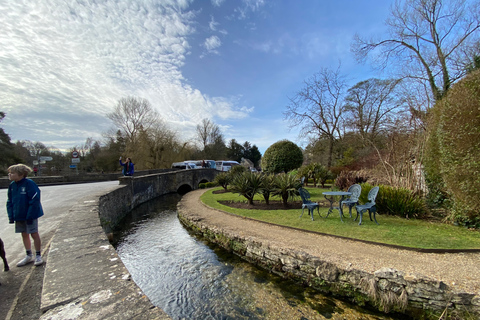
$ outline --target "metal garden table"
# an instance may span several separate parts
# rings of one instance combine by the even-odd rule
[[[330,202],[330,207],[327,214],[326,218],[327,218],[329,214],[333,212],[333,208],[339,210],[339,213],[341,221],[343,222],[343,212],[342,205],[343,199],[344,201],[346,197],[351,195],[352,193],[353,192],[337,191],[327,191],[329,192],[324,192],[322,193],[326,199]],[[334,207],[335,197],[340,197],[339,201],[339,205],[338,207]],[[328,197],[326,196],[330,196],[330,198]]]

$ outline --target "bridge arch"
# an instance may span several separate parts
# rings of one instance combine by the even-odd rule
[[[149,175],[128,177],[122,177],[119,179],[121,185],[126,185],[131,197],[132,201],[130,205],[131,210],[140,204],[162,195],[170,193],[177,193],[184,194],[188,192],[199,188],[200,183],[212,182],[220,171],[213,169],[205,169],[175,170],[167,172],[153,174]]]

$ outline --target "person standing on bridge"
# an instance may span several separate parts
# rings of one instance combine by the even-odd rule
[[[8,169],[8,178],[12,181],[8,187],[7,208],[7,212],[10,224],[15,223],[15,233],[21,233],[23,242],[26,252],[26,257],[16,264],[20,267],[33,262],[35,266],[39,266],[43,264],[41,253],[41,241],[38,229],[38,218],[44,215],[40,199],[40,190],[34,181],[26,178],[33,170],[29,167],[23,164],[12,165]],[[32,253],[30,235],[33,239],[36,252],[36,257],[34,258]]]
[[[127,157],[125,163],[122,163],[122,157],[120,157],[119,162],[122,167],[122,174],[125,176],[133,176],[134,172],[134,165],[132,161],[131,162],[131,158]]]

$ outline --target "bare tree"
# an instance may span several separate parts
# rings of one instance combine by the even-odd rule
[[[398,110],[401,106],[401,101],[395,90],[401,80],[383,80],[372,78],[358,83],[349,89],[346,99],[346,110],[350,116],[346,124],[354,129],[354,131],[358,132],[364,141],[374,141],[378,134],[387,129],[388,124],[391,124],[394,117],[394,111]]]
[[[119,100],[113,112],[108,114],[107,117],[112,120],[115,126],[122,131],[122,132],[130,142],[134,143],[136,142],[136,138],[140,130],[147,130],[157,125],[160,120],[158,113],[153,109],[149,101],[145,99],[136,97],[127,97]]]
[[[204,151],[208,144],[213,144],[217,141],[219,137],[223,137],[220,129],[219,126],[209,119],[208,118],[204,118],[201,123],[202,124],[197,125],[196,130],[197,136],[201,143]]]
[[[323,69],[305,82],[305,86],[292,98],[290,98],[290,103],[284,113],[286,119],[290,121],[290,127],[300,127],[302,136],[313,136],[319,139],[324,138],[329,140],[327,167],[331,167],[332,163],[333,148],[335,141],[341,137],[342,115],[345,109],[344,104],[344,100],[346,85],[346,80],[340,75],[339,68],[335,71],[328,69]]]
[[[352,46],[352,50],[360,61],[364,60],[368,54],[373,53],[382,67],[390,66],[392,62],[397,66],[401,76],[422,82],[427,83],[434,100],[439,100],[449,89],[452,83],[465,75],[467,65],[472,59],[466,55],[469,47],[477,43],[479,38],[480,22],[480,5],[479,1],[451,0],[397,0],[392,8],[390,17],[386,22],[390,36],[380,41],[363,39],[356,35]]]

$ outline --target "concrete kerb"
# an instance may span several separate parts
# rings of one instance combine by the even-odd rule
[[[58,228],[52,241],[49,252],[46,266],[41,301],[41,309],[44,313],[39,319],[104,319],[171,319],[164,311],[154,306],[132,279],[128,271],[109,242],[100,224],[98,213],[99,197],[103,194],[98,194],[84,199],[71,208]]]

